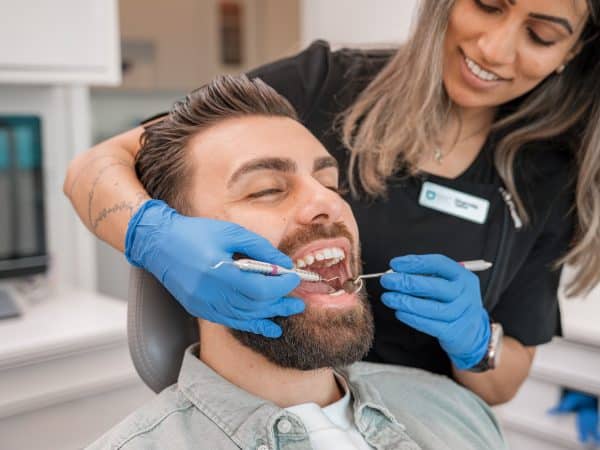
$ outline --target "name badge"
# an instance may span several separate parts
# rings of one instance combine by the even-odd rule
[[[485,223],[489,209],[489,202],[488,200],[430,182],[424,182],[419,199],[419,205],[429,208],[473,222],[481,224]]]

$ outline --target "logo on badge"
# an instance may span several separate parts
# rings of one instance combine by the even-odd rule
[[[419,205],[444,213],[477,223],[482,224],[486,222],[489,208],[489,201],[486,199],[427,181],[423,183],[419,197]]]

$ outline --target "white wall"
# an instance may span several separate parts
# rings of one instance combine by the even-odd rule
[[[92,143],[97,143],[110,137],[139,125],[140,121],[152,115],[169,109],[175,100],[185,95],[185,91],[154,92],[156,91],[139,92],[113,91],[106,89],[91,91]],[[100,240],[95,240],[97,260],[97,279],[98,291],[106,295],[126,300],[128,289],[129,265],[122,254]]]
[[[316,39],[323,38],[335,44],[364,44],[391,43],[403,41],[407,37],[411,20],[414,14],[418,0],[373,0],[369,1],[361,0],[303,0],[301,7],[302,24],[301,29],[301,38],[304,46]]]

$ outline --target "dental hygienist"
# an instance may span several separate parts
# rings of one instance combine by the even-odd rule
[[[423,0],[412,37],[396,51],[331,50],[326,42],[317,42],[298,55],[252,71],[292,102],[303,121],[337,159],[353,195],[347,195],[360,228],[365,272],[381,272],[390,266],[395,271],[367,284],[375,315],[377,337],[368,360],[419,367],[451,376],[493,405],[511,399],[528,374],[536,346],[550,340],[558,328],[557,290],[559,275],[554,263],[568,261],[581,267],[571,289],[581,293],[598,281],[600,270],[599,190],[600,164],[600,0]],[[270,318],[301,312],[286,296],[300,283],[296,275],[273,277],[242,272],[230,279],[210,267],[238,252],[255,259],[291,267],[292,262],[261,238],[236,225],[207,219],[185,217],[166,207],[144,202],[149,198],[136,177],[134,163],[143,126],[105,141],[77,157],[70,166],[64,188],[84,223],[99,237],[126,254],[130,262],[154,273],[190,313],[232,327],[276,337],[282,332]],[[267,183],[252,195],[256,202],[284,202],[289,188],[283,183]],[[490,270],[474,275],[453,261],[484,259],[494,263]]]

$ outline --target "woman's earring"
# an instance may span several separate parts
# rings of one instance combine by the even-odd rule
[[[561,74],[564,70],[566,66],[566,64],[563,64],[557,68],[556,71],[557,74]]]

